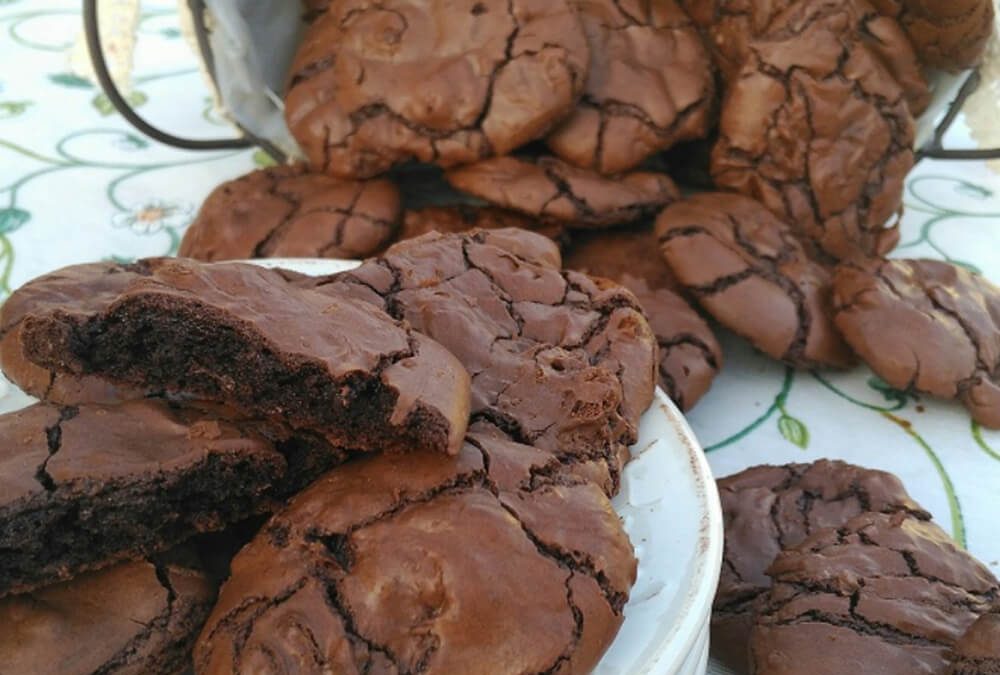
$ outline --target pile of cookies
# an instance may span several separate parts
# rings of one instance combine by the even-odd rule
[[[634,296],[618,285],[562,269],[559,249],[550,239],[523,230],[499,229],[465,234],[430,234],[400,243],[355,271],[321,279],[252,265],[163,258],[72,266],[31,281],[13,294],[0,310],[0,354],[5,375],[41,402],[0,417],[0,520],[0,669],[18,673],[323,673],[590,672],[619,630],[637,568],[632,546],[610,502],[655,387],[656,341]]]

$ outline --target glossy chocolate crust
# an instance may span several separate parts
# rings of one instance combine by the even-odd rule
[[[518,211],[537,219],[562,223],[569,228],[592,228],[629,223],[657,213],[662,207],[678,199],[680,191],[666,174],[643,171],[636,171],[614,176],[603,176],[594,171],[578,168],[551,157],[527,158],[499,157],[449,171],[444,176],[453,187],[500,207]]]
[[[981,616],[956,643],[951,654],[952,664],[947,675],[1000,675],[1000,606],[992,612]]]
[[[922,61],[930,67],[951,71],[956,71],[976,67],[981,61],[993,32],[995,8],[992,0],[872,0],[873,4],[884,14],[897,19],[909,37]]]
[[[275,488],[285,476],[286,461],[267,440],[205,413],[175,409],[160,401],[134,401],[115,406],[58,407],[41,403],[0,417],[0,519],[5,524],[0,535],[0,595],[29,590],[128,558],[133,559],[164,550],[197,533],[218,530],[231,523],[274,508]]]
[[[21,674],[36,673],[57,673],[61,675],[90,675],[97,673],[112,675],[179,675],[190,671],[192,645],[212,606],[216,590],[199,569],[185,565],[146,561],[123,563],[30,593],[0,600],[0,659],[4,672]]]
[[[780,28],[751,43],[751,55],[729,89],[722,110],[719,141],[713,150],[711,172],[717,186],[755,197],[833,259],[885,254],[897,244],[899,235],[895,220],[902,205],[903,181],[913,162],[914,123],[903,90],[889,69],[865,46],[856,27],[857,16],[851,5],[829,0],[809,0],[792,6],[778,24]]]
[[[542,223],[536,219],[513,211],[493,207],[462,204],[445,206],[430,206],[406,211],[398,239],[402,241],[433,232],[444,234],[462,233],[477,229],[488,229],[519,228],[533,231],[555,240],[561,240],[566,229],[558,223]]]
[[[659,385],[682,410],[690,410],[708,390],[723,363],[721,348],[710,327],[678,292],[681,287],[659,253],[657,239],[650,225],[577,233],[572,239],[564,260],[565,267],[593,276],[608,278],[622,284],[636,296],[657,339],[659,350]]]
[[[693,22],[674,0],[633,0],[623,3],[612,0],[571,0],[580,16],[590,46],[591,64],[582,100],[574,113],[546,139],[547,146],[558,156],[579,167],[593,169],[604,174],[614,174],[633,169],[648,157],[681,141],[705,136],[713,120],[715,88],[711,62]]]
[[[740,673],[747,669],[746,656],[756,605],[772,585],[766,571],[783,548],[797,546],[811,534],[828,527],[839,527],[865,512],[892,513],[905,512],[922,519],[931,518],[908,494],[898,478],[888,473],[831,460],[820,460],[811,464],[792,464],[781,466],[756,466],[718,481],[725,531],[724,561],[712,615],[712,653]]]
[[[901,390],[913,390],[948,399],[957,399],[968,408],[974,420],[989,428],[1000,428],[1000,289],[982,276],[952,264],[933,260],[874,260],[839,266],[834,277],[835,322],[849,344],[876,373],[892,386]]]
[[[800,675],[804,663],[813,675],[853,675],[870,671],[870,664],[878,664],[879,674],[900,675],[946,673],[949,654],[956,641],[998,599],[998,582],[988,569],[956,545],[937,525],[900,513],[890,515],[869,513],[859,516],[842,527],[824,530],[780,554],[768,572],[775,584],[759,612],[751,641],[751,659],[755,675]]]
[[[438,344],[366,304],[347,298],[292,287],[281,272],[239,263],[201,264],[190,259],[146,259],[133,264],[98,263],[65,268],[24,285],[0,311],[0,327],[5,333],[19,325],[23,358],[49,371],[72,376],[98,376],[117,386],[148,389],[223,403],[248,416],[279,417],[293,427],[323,434],[332,444],[361,450],[421,447],[456,453],[468,419],[468,375],[454,357]]]
[[[846,367],[853,363],[852,354],[834,327],[831,317],[830,273],[824,266],[815,261],[793,233],[792,228],[752,199],[732,193],[699,193],[663,210],[655,223],[663,255],[679,282],[720,323],[746,338],[765,354],[799,368]]]
[[[513,440],[572,458],[584,457],[606,461],[612,478],[608,491],[615,491],[626,446],[636,442],[639,419],[652,401],[656,375],[656,340],[634,296],[618,284],[592,279],[580,273],[560,271],[559,250],[551,240],[523,230],[495,230],[456,235],[431,234],[394,245],[384,255],[344,274],[304,281],[321,292],[329,290],[342,295],[351,293],[376,305],[444,345],[467,367],[472,379],[472,419],[490,421],[508,433]]]
[[[618,630],[637,566],[619,519],[601,490],[585,479],[576,478],[552,454],[500,440],[490,434],[472,433],[457,459],[422,452],[374,455],[331,472],[290,502],[234,560],[233,570],[194,650],[197,675],[265,670],[274,673],[465,673],[590,673]]]
[[[389,0],[376,5],[358,0],[348,0],[332,4],[309,25],[291,68],[285,108],[288,126],[315,170],[346,178],[368,178],[384,172],[394,165],[411,160],[450,166],[505,154],[545,134],[572,111],[585,85],[590,54],[578,16],[565,0]]]
[[[364,258],[383,248],[395,234],[401,210],[398,188],[391,181],[384,179],[357,182],[336,180],[324,174],[310,173],[301,165],[264,168],[221,184],[208,196],[181,242],[179,255],[205,261],[237,260],[275,257]]]

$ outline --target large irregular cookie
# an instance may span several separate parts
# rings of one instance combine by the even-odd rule
[[[718,481],[725,528],[724,560],[712,616],[712,653],[739,672],[746,671],[747,648],[753,622],[755,605],[772,585],[765,572],[783,548],[796,546],[813,533],[828,527],[839,527],[865,512],[891,513],[906,512],[924,519],[930,518],[909,496],[898,478],[893,475],[836,461],[821,460],[814,463],[754,467]]]
[[[0,417],[0,520],[5,524],[0,534],[0,596],[41,586],[127,558],[136,558],[168,548],[198,532],[215,530],[273,507],[274,489],[284,476],[286,461],[265,439],[243,432],[227,422],[190,410],[175,410],[159,401],[137,401],[115,406],[56,407],[41,403]]]
[[[456,204],[448,206],[430,206],[406,211],[398,237],[400,241],[417,237],[432,232],[438,232],[442,234],[461,233],[479,229],[489,229],[517,228],[535,231],[557,241],[563,236],[564,226],[554,223],[542,223],[535,219],[516,212],[492,207],[463,204]]]
[[[139,561],[124,563],[27,594],[0,599],[0,671],[13,674],[48,673],[63,675],[148,675],[179,675],[190,671],[192,645],[212,607],[215,590],[199,569],[183,565]]]
[[[179,255],[206,261],[237,260],[255,258],[289,257],[364,258],[384,247],[394,235],[400,212],[399,191],[392,182],[384,179],[359,182],[334,180],[327,175],[307,172],[302,165],[261,169],[221,185],[210,194],[185,234],[179,249]]]
[[[492,673],[589,673],[616,634],[637,568],[631,546],[609,502],[595,485],[566,473],[547,475],[539,469],[562,464],[548,453],[473,433],[456,460],[422,452],[370,456],[329,473],[295,498],[233,561],[233,572],[195,647],[195,672],[200,675],[242,672],[296,673]]]
[[[709,57],[691,20],[674,0],[640,0],[625,6],[615,0],[570,0],[580,15],[589,42],[592,59],[583,97],[576,111],[545,140],[556,155],[577,166],[593,169],[606,175],[633,169],[649,156],[680,141],[702,137],[708,133],[714,101],[714,78]]]
[[[550,450],[568,458],[588,457],[608,461],[615,488],[626,445],[636,442],[639,419],[653,399],[656,374],[656,340],[633,295],[612,282],[595,281],[581,273],[560,271],[560,253],[552,241],[524,230],[496,230],[460,235],[430,235],[394,245],[383,256],[347,273],[305,282],[339,294],[354,292],[446,346],[467,367],[472,379],[472,418],[493,422],[519,442]]]
[[[980,63],[993,33],[995,8],[992,0],[871,0],[876,7],[886,15],[897,19],[909,37],[922,61],[930,67],[953,71],[972,68]]]
[[[638,227],[579,233],[574,236],[564,261],[566,267],[594,276],[612,279],[629,289],[636,297],[645,313],[659,345],[659,385],[683,411],[690,410],[707,391],[722,365],[722,350],[709,326],[676,290],[680,288],[659,252],[656,236],[648,225]]]
[[[504,154],[545,134],[573,109],[586,81],[590,53],[578,18],[566,0],[390,0],[377,4],[355,0],[334,3],[309,26],[293,63],[285,107],[288,126],[314,168],[341,177],[371,177],[409,159],[449,166]]]
[[[873,260],[839,266],[834,275],[835,322],[849,344],[876,373],[892,386],[902,390],[914,390],[949,399],[960,399],[978,423],[991,428],[1000,428],[1000,289],[982,276],[952,264],[933,260]]]
[[[679,197],[679,190],[667,175],[653,172],[637,171],[617,176],[603,176],[591,170],[577,168],[551,157],[529,158],[499,157],[446,172],[447,181],[457,189],[504,208],[515,210],[541,220],[563,223],[570,228],[593,228],[628,223],[653,214]]]
[[[956,643],[951,654],[952,663],[947,675],[1000,675],[1000,608],[992,613],[985,614],[976,621]]]
[[[723,106],[719,140],[712,155],[712,174],[717,186],[753,196],[819,246],[830,257],[840,259],[850,256],[884,254],[898,243],[898,226],[886,226],[901,208],[904,178],[913,164],[914,123],[902,90],[890,71],[866,48],[853,24],[854,13],[845,3],[828,0],[811,0],[793,6],[777,23],[780,28],[752,42],[751,55],[728,92]]]
[[[456,453],[468,420],[468,376],[459,362],[441,346],[362,302],[292,287],[280,272],[240,263],[201,264],[187,259],[146,259],[130,265],[99,263],[70,267],[27,283],[0,309],[0,325],[6,332],[19,325],[19,347],[25,359],[47,370],[66,375],[99,376],[115,385],[162,391],[223,403],[252,416],[279,417],[295,428],[321,432],[332,444],[358,449],[423,447]]]
[[[891,515],[868,513],[855,518],[842,527],[823,530],[780,554],[768,572],[775,583],[757,618],[751,642],[751,659],[755,675],[801,675],[805,663],[812,675],[853,675],[872,672],[873,663],[883,675],[939,674],[947,671],[949,650],[975,620],[996,601],[1000,588],[989,570],[956,545],[937,525],[899,513]]]
[[[827,269],[812,259],[789,227],[760,204],[744,196],[726,193],[700,193],[670,206],[657,218],[656,229],[663,254],[678,280],[720,323],[746,338],[765,354],[800,368],[812,368],[820,366],[846,367],[852,364],[852,355],[832,323],[830,275]]]

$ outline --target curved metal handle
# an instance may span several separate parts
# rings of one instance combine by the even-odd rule
[[[978,88],[981,82],[981,76],[978,70],[973,70],[961,87],[955,99],[951,104],[942,120],[935,129],[934,135],[931,141],[917,152],[918,159],[963,160],[985,160],[1000,159],[1000,148],[974,149],[946,149],[943,145],[943,138],[963,108],[967,100]]]

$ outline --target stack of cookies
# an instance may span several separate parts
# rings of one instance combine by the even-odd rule
[[[0,659],[15,672],[104,673],[321,673],[590,672],[617,634],[637,569],[632,547],[610,503],[655,386],[656,341],[635,298],[620,286],[561,269],[560,251],[550,239],[521,230],[499,229],[448,235],[433,233],[398,244],[353,272],[321,279],[244,264],[158,259],[73,266],[36,279],[15,292],[0,311],[0,350],[5,375],[42,401],[0,418],[3,529],[0,535]]]

